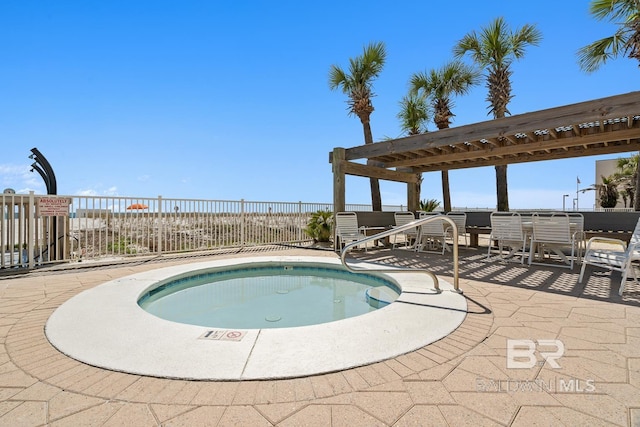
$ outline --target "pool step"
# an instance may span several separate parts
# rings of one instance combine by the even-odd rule
[[[368,304],[372,307],[377,308],[381,308],[391,303],[397,299],[399,295],[398,293],[389,288],[384,286],[374,287],[368,288],[365,292],[366,300]]]

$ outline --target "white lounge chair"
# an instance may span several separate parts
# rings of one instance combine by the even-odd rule
[[[587,264],[597,267],[622,272],[622,277],[619,292],[620,297],[623,293],[629,271],[637,283],[637,278],[634,267],[632,263],[640,260],[640,219],[639,219],[633,232],[629,245],[627,246],[625,242],[619,239],[600,237],[592,237],[587,244],[578,283],[582,282]],[[614,245],[614,248],[610,249],[595,247],[599,243],[608,243]]]
[[[335,214],[334,222],[336,234],[336,238],[339,242],[339,248],[342,249],[346,244],[360,240],[366,237],[364,233],[359,228],[356,212],[339,212]],[[363,245],[365,249],[366,252],[366,245]]]

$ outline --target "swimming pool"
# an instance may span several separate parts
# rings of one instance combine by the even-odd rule
[[[452,291],[454,286],[440,279],[442,293],[434,293],[432,280],[424,273],[395,272],[391,269],[383,274],[374,274],[395,284],[401,292],[396,301],[378,310],[342,320],[306,326],[265,329],[239,329],[192,325],[165,320],[143,310],[138,304],[139,299],[148,291],[168,282],[203,272],[221,271],[284,263],[295,266],[315,266],[340,269],[341,263],[335,257],[280,257],[231,258],[168,267],[135,274],[107,282],[75,295],[55,310],[46,323],[45,334],[52,345],[67,356],[93,366],[135,374],[167,378],[207,380],[239,380],[292,378],[342,370],[386,360],[421,348],[453,332],[465,319],[467,307],[465,297]],[[373,269],[380,266],[362,262],[357,267]]]
[[[331,322],[364,314],[387,305],[396,299],[400,294],[398,287],[387,279],[369,274],[356,274],[334,266],[296,263],[269,263],[269,265],[255,265],[221,270],[205,271],[159,284],[144,293],[137,303],[146,311],[165,320],[202,326],[235,329],[253,329],[295,327]]]

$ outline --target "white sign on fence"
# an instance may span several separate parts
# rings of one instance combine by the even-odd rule
[[[36,207],[38,216],[69,216],[69,206],[72,202],[72,199],[67,197],[49,196],[36,197]]]

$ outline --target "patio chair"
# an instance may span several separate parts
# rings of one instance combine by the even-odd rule
[[[394,215],[395,225],[396,227],[408,224],[416,220],[413,212],[395,212]],[[407,246],[410,246],[411,242],[416,240],[418,232],[416,227],[394,235],[394,241],[392,247],[395,249],[397,242],[398,235],[404,236],[404,239]]]
[[[526,245],[527,236],[523,230],[522,219],[519,213],[515,212],[493,212],[490,217],[491,225],[491,232],[489,238],[489,244],[487,260],[491,260],[491,252],[492,242],[496,242],[498,246],[498,259],[503,260],[516,256],[519,251],[521,258],[521,264],[524,264],[524,259],[526,255]],[[509,247],[509,251],[506,257],[503,257],[503,251]]]
[[[529,260],[529,265],[543,263],[533,262],[537,254],[544,260],[545,254],[555,253],[568,268],[573,269],[576,242],[571,232],[569,216],[565,213],[556,213],[548,214],[534,213],[532,216],[532,233],[530,241]],[[562,250],[564,247],[571,247],[571,253],[568,259]],[[557,266],[565,266],[563,265],[544,263],[544,265]]]
[[[600,237],[592,237],[587,243],[578,283],[582,283],[583,278],[585,271],[587,265],[592,265],[596,267],[608,269],[612,271],[619,271],[622,275],[619,291],[619,295],[622,296],[629,271],[631,272],[634,279],[637,283],[637,277],[632,262],[640,260],[640,219],[639,219],[633,232],[629,245],[627,246],[625,242],[619,239]],[[606,243],[614,245],[614,248],[599,248],[598,244]]]
[[[584,231],[584,217],[581,213],[575,212],[569,212],[568,214],[570,222],[570,229],[577,246],[576,247],[577,252],[575,256],[579,263],[584,253],[586,242],[586,235]]]
[[[346,244],[360,240],[366,237],[364,233],[359,229],[356,212],[339,212],[335,214],[335,226],[336,238],[339,242],[338,248],[341,250]],[[366,243],[364,246],[366,252]]]
[[[467,247],[469,246],[468,237],[466,233],[466,221],[467,215],[463,212],[452,212],[447,212],[447,216],[454,221],[458,229],[458,233],[459,237],[463,237],[465,242],[465,246]],[[445,228],[445,232],[449,238],[453,239],[453,231],[450,225],[446,223]]]
[[[441,220],[434,220],[421,225],[418,234],[415,250],[418,251],[439,251],[441,248],[441,253],[444,254],[444,252],[450,250],[446,242],[445,226],[445,222]],[[419,212],[419,218],[422,219],[431,216],[443,216],[438,213],[432,212]]]

